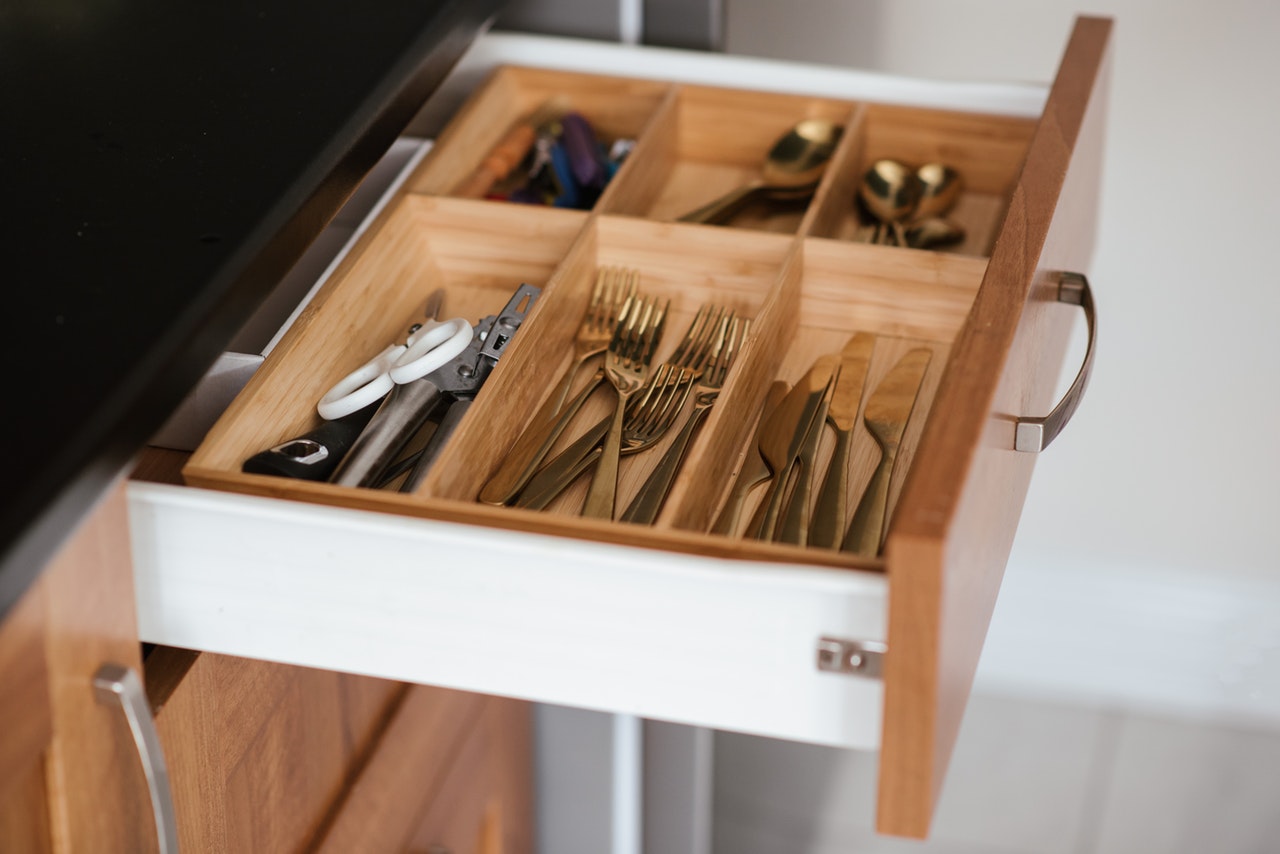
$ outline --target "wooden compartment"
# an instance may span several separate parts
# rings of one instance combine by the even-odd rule
[[[222,474],[238,473],[245,458],[308,431],[321,423],[315,406],[326,390],[393,342],[402,341],[410,324],[421,319],[428,294],[441,287],[446,292],[441,317],[463,317],[472,322],[502,309],[521,282],[543,287],[581,229],[586,214],[572,211],[497,206],[477,201],[446,200],[407,195],[383,213],[369,243],[349,257],[334,282],[317,296],[278,348],[279,354],[254,376],[254,390],[241,395],[211,432],[185,473],[191,482],[201,482],[203,467]],[[276,495],[303,484],[280,483],[282,479],[244,475]]]
[[[494,375],[489,396],[455,436],[454,452],[441,462],[422,488],[425,495],[472,501],[509,447],[490,426],[502,418],[522,425],[535,408],[513,409],[509,403],[526,388],[538,393],[533,402],[540,405],[568,365],[573,339],[599,271],[606,267],[634,270],[638,275],[638,291],[668,304],[665,329],[651,364],[651,376],[673,352],[701,306],[717,305],[755,323],[763,330],[771,329],[766,311],[791,243],[786,237],[764,238],[745,247],[739,237],[727,231],[600,216],[588,226],[554,278],[559,304],[573,308],[541,323],[536,342],[524,342],[501,375]],[[673,427],[653,449],[623,458],[617,500],[620,513],[676,434]],[[581,430],[612,412],[615,395],[605,381],[563,434],[553,454],[575,439]],[[590,478],[584,475],[547,510],[556,514],[577,515]],[[597,357],[580,377],[576,387],[582,387],[599,362]]]
[[[676,87],[639,143],[628,168],[621,173],[601,204],[602,212],[673,221],[732,190],[760,178],[763,161],[775,142],[796,124],[807,119],[823,119],[847,128],[854,116],[854,103],[839,100],[688,85]],[[744,209],[730,221],[734,227],[788,233],[798,232],[808,206],[808,200],[767,205],[757,204]],[[848,148],[838,148],[836,159]]]
[[[914,170],[927,163],[946,163],[960,175],[962,190],[946,218],[964,228],[964,240],[939,249],[952,253],[983,257],[989,256],[1024,161],[1036,123],[1029,119],[868,103],[859,110],[848,131],[847,147],[833,167],[819,207],[809,225],[808,234],[869,243],[877,222],[856,199],[860,183],[870,165],[883,158],[893,159]]]
[[[664,83],[598,75],[586,75],[531,68],[501,67],[467,101],[408,185],[410,192],[437,195],[476,195],[465,189],[486,158],[518,125],[539,122],[574,110],[585,117],[601,142],[608,145],[617,140],[638,140],[671,88]]]

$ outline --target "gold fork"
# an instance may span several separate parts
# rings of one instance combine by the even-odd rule
[[[705,417],[717,400],[727,374],[750,328],[750,320],[735,318],[731,313],[719,321],[709,361],[694,391],[694,408],[674,440],[622,516],[622,520],[639,524],[653,524],[664,503],[692,439]]]
[[[647,297],[639,300],[626,322],[620,322],[607,350],[605,360],[606,375],[616,392],[617,400],[611,425],[606,435],[600,460],[597,464],[583,509],[583,515],[592,518],[613,519],[626,403],[644,386],[655,349],[664,327],[669,301],[659,306],[657,300]]]
[[[706,306],[700,308],[673,354],[654,374],[643,397],[628,408],[623,433],[622,455],[629,455],[651,447],[666,431],[683,408],[693,381],[700,375],[707,360],[724,312],[722,308]],[[517,507],[542,509],[579,476],[599,460],[601,443],[611,425],[611,418],[605,416],[534,475],[514,502]],[[654,431],[650,432],[641,420],[647,417],[651,419]],[[669,409],[659,409],[661,400],[675,405]]]
[[[599,271],[589,304],[575,336],[573,361],[555,390],[546,399],[478,496],[479,502],[496,505],[508,505],[530,480],[550,449],[585,401],[605,379],[603,367],[566,406],[562,406],[577,373],[588,360],[605,351],[621,318],[635,295],[638,272],[632,269],[605,267]]]
[[[682,410],[692,387],[691,383],[679,381],[677,372],[667,363],[658,369],[643,395],[633,400],[628,406],[623,432],[621,455],[625,456],[647,450],[660,440]],[[598,462],[602,453],[601,442],[611,423],[611,417],[605,417],[536,474],[515,501],[515,506],[528,509],[542,510],[584,473]]]

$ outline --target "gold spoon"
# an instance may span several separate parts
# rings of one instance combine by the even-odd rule
[[[913,248],[924,249],[947,245],[963,240],[965,236],[964,228],[943,217],[954,205],[962,190],[962,181],[959,173],[951,167],[939,162],[932,162],[922,166],[915,172],[921,184],[921,195],[906,231],[907,244]]]
[[[907,246],[918,249],[928,249],[951,244],[964,240],[965,234],[963,227],[943,217],[934,216],[914,221],[906,229]]]
[[[833,154],[843,130],[842,126],[823,119],[808,119],[797,124],[775,142],[762,165],[760,177],[680,217],[677,221],[714,224],[722,223],[753,201],[762,197],[772,200],[801,200],[813,194]]]
[[[874,162],[864,175],[858,189],[859,196],[873,216],[881,222],[872,242],[880,243],[882,230],[886,236],[890,228],[899,245],[907,246],[903,223],[915,210],[920,198],[922,189],[919,177],[899,161],[882,159]]]
[[[932,162],[922,166],[915,172],[920,184],[919,199],[913,212],[913,219],[918,220],[946,214],[956,202],[962,190],[962,181],[958,172],[951,167],[939,162]]]

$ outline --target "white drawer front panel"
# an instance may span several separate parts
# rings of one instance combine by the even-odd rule
[[[816,642],[823,635],[880,641],[885,635],[887,579],[877,574],[712,559],[171,486],[137,483],[129,487],[140,635],[145,641],[832,745],[872,748],[879,744],[882,688],[880,681],[817,671]]]

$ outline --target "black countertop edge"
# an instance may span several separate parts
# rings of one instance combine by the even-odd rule
[[[0,620],[6,615],[77,526],[130,467],[131,462],[215,360],[243,324],[327,224],[474,40],[490,23],[498,3],[454,0],[419,34],[307,170],[185,308],[159,340],[150,343],[148,357],[136,371],[121,377],[109,403],[99,411],[86,414],[78,439],[46,467],[39,482],[16,484],[16,496],[0,517]]]

